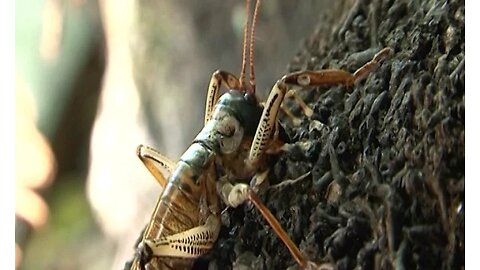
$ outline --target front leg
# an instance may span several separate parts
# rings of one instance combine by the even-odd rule
[[[372,60],[356,70],[353,74],[344,70],[334,69],[330,69],[315,71],[301,71],[288,74],[276,82],[270,93],[266,103],[254,138],[252,144],[249,155],[248,162],[253,165],[257,163],[260,158],[269,147],[272,137],[273,132],[275,132],[278,113],[285,97],[291,96],[299,100],[292,88],[296,87],[319,86],[333,86],[338,85],[353,86],[365,78],[370,73],[378,67],[380,63],[392,53],[392,49],[387,47],[378,52],[372,59]],[[305,113],[310,117],[313,111],[303,102],[299,102]]]

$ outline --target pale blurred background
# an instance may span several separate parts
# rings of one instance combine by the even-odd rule
[[[48,0],[38,1],[16,0],[16,219],[17,267],[21,269],[121,269],[126,261],[132,258],[135,242],[146,223],[161,190],[135,155],[137,144],[149,144],[176,161],[202,127],[207,84],[215,69],[224,69],[237,75],[240,69],[242,28],[244,21],[244,0],[160,1],[108,0],[103,1],[77,0]],[[256,76],[259,95],[265,99],[270,88],[287,70],[287,65],[303,42],[321,24],[324,1],[312,0],[295,1],[264,0],[256,32]]]

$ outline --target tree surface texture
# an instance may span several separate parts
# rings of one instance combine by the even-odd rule
[[[464,237],[465,116],[465,1],[358,0],[354,1],[332,1],[325,13],[319,12],[316,30],[305,37],[297,54],[288,66],[288,72],[337,68],[352,72],[367,62],[382,48],[390,47],[394,53],[365,79],[353,87],[307,88],[297,92],[315,112],[309,120],[293,100],[286,101],[285,105],[298,118],[295,125],[291,118],[281,114],[280,121],[286,135],[290,150],[273,157],[265,186],[260,187],[259,195],[306,257],[328,269],[464,269]],[[196,262],[195,269],[298,269],[296,263],[284,245],[253,206],[248,203],[222,213],[222,228],[214,249]]]
[[[311,260],[338,269],[464,269],[464,234],[465,92],[465,1],[376,1],[360,0],[344,4],[332,4],[332,12],[320,18],[319,28],[306,39],[297,55],[289,64],[289,71],[340,68],[352,72],[370,60],[374,54],[384,47],[392,48],[394,53],[364,81],[351,88],[341,87],[303,89],[298,92],[315,111],[311,119],[307,119],[294,101],[286,104],[301,121],[300,126],[294,126],[290,118],[282,116],[281,121],[291,143],[291,151],[278,155],[272,163],[268,178],[269,186],[260,191],[260,196],[304,254]],[[222,214],[223,225],[219,239],[214,250],[197,263],[196,269],[297,269],[296,264],[286,248],[256,210],[248,203],[237,208],[226,211]]]

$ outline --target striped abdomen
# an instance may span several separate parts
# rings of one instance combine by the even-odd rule
[[[209,215],[218,215],[219,211],[218,198],[216,193],[215,184],[216,176],[214,162],[214,154],[199,143],[193,143],[181,158],[169,180],[157,204],[144,235],[144,239],[160,239],[163,237],[179,233],[204,224]],[[195,259],[187,258],[163,257],[153,257],[149,262],[151,269],[190,269],[193,265]]]

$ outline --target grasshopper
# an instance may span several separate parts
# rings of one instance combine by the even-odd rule
[[[273,215],[258,197],[252,187],[239,181],[252,178],[257,174],[267,171],[266,160],[268,155],[281,151],[282,142],[279,138],[279,129],[278,116],[283,100],[292,97],[298,101],[307,117],[311,118],[313,111],[295,94],[295,89],[311,86],[326,86],[343,85],[351,87],[363,79],[379,65],[391,52],[391,48],[386,48],[377,53],[372,60],[361,67],[352,74],[344,70],[332,69],[313,71],[300,71],[285,75],[275,83],[265,103],[259,103],[255,93],[256,88],[254,70],[254,33],[261,0],[256,1],[252,18],[252,25],[249,30],[250,0],[246,0],[247,17],[244,29],[241,73],[238,78],[229,72],[219,70],[214,72],[209,83],[206,101],[205,124],[203,128],[177,162],[172,161],[152,148],[141,145],[137,148],[137,155],[163,188],[162,192],[138,246],[136,254],[130,265],[130,270],[151,269],[191,269],[196,259],[213,248],[221,227],[221,201],[228,207],[236,207],[248,200],[252,203],[286,246],[298,264],[303,269],[320,269],[317,264],[306,259]],[[249,66],[249,80],[246,79],[247,53]],[[220,90],[223,85],[229,90],[221,95]],[[169,172],[170,176],[164,175],[160,167]]]

